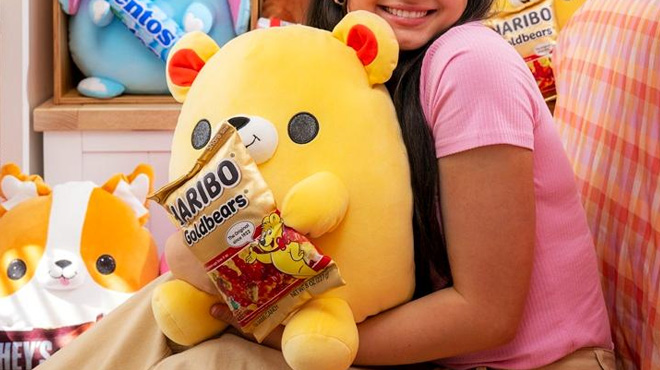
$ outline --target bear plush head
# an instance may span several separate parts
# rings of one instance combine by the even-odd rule
[[[368,12],[351,12],[330,32],[299,25],[251,31],[229,42],[222,49],[203,33],[190,33],[175,45],[168,59],[167,72],[168,84],[174,97],[183,104],[173,140],[170,167],[170,179],[180,178],[191,168],[221,123],[227,121],[237,128],[238,132],[275,196],[285,224],[310,237],[313,243],[336,261],[347,285],[322,294],[322,298],[333,298],[347,303],[354,323],[411,299],[414,288],[412,217],[412,199],[408,161],[394,107],[387,91],[382,84],[390,78],[398,59],[398,45],[393,32],[384,20]],[[290,353],[314,352],[310,349],[297,351],[293,347],[311,345],[301,337],[301,343],[283,342],[285,357],[295,369],[312,368],[325,360],[313,357],[303,360]]]

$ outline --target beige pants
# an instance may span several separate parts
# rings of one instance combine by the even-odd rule
[[[150,284],[67,346],[57,352],[47,361],[37,367],[39,370],[194,370],[284,369],[290,370],[283,358],[281,352],[253,343],[232,334],[226,334],[188,349],[175,345],[167,340],[157,326],[151,311],[151,293],[157,285],[170,279],[172,275],[166,274]]]
[[[37,368],[39,370],[177,370],[237,370],[241,369],[256,370],[265,369],[269,370],[290,369],[285,362],[281,352],[256,344],[232,334],[226,334],[188,349],[174,345],[165,338],[158,328],[151,312],[151,293],[155,286],[172,278],[170,274],[166,274],[150,284],[113,312]],[[583,349],[539,370],[615,370],[614,355],[609,351],[598,349]],[[395,366],[396,369],[419,370],[434,369],[432,365]]]
[[[535,369],[533,370],[616,370],[615,357],[613,351],[599,348],[584,348],[572,353],[561,359],[551,364]],[[474,370],[488,370],[491,368],[479,367]]]

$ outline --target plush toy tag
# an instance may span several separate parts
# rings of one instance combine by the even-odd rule
[[[497,4],[499,12],[493,17],[486,21],[486,25],[492,28],[505,38],[522,56],[532,72],[543,95],[548,101],[556,96],[554,73],[551,66],[551,55],[555,47],[558,34],[558,26],[554,8],[554,0],[535,0],[524,2],[517,0],[499,0]]]
[[[209,276],[222,295],[244,331],[255,335],[258,341],[262,340],[293,311],[312,296],[344,284],[334,260],[322,253],[305,237],[287,226],[277,210],[274,197],[235,129],[229,123],[223,123],[191,171],[183,177],[166,186],[150,197],[165,208],[177,226],[183,229],[184,242],[204,265]]]

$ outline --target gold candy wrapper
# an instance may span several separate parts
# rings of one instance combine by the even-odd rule
[[[159,190],[150,198],[165,208],[175,224],[182,228],[184,242],[204,265],[209,276],[225,300],[243,330],[254,335],[258,341],[262,340],[294,311],[312,296],[344,284],[334,260],[320,252],[305,236],[286,226],[277,209],[274,197],[235,129],[225,121],[189,173]]]

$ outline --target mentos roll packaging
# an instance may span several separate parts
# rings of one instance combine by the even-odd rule
[[[151,0],[110,0],[109,3],[112,11],[117,18],[121,20],[124,24],[131,32],[136,37],[157,56],[162,60],[166,61],[169,52],[179,38],[185,33],[173,19],[169,17],[166,13]]]
[[[184,242],[204,265],[208,274],[245,332],[253,333],[260,342],[294,310],[314,295],[344,284],[336,265],[330,257],[322,254],[305,236],[286,226],[277,209],[274,197],[234,128],[229,123],[223,123],[191,171],[181,178],[162,188],[151,197],[165,208],[175,223],[182,228]]]
[[[551,65],[551,55],[555,47],[558,34],[558,28],[554,5],[554,0],[498,0],[495,5],[495,15],[489,19],[485,23],[505,38],[522,56],[533,74],[544,97],[548,100],[553,99],[556,95],[554,74]]]

